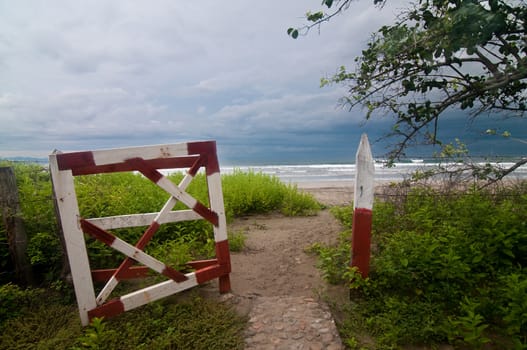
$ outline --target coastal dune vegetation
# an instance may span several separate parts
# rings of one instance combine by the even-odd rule
[[[88,328],[81,329],[72,288],[68,283],[52,198],[52,188],[49,170],[35,164],[2,162],[0,166],[13,166],[16,177],[23,222],[28,238],[27,254],[38,284],[27,289],[16,284],[4,225],[0,225],[0,284],[0,349],[164,349],[243,349],[242,333],[246,320],[224,304],[204,299],[192,292],[167,298],[121,315],[110,322],[95,318]],[[139,174],[129,173],[116,173],[75,177],[80,213],[84,218],[159,211],[170,196]],[[222,183],[227,221],[244,215],[280,212],[284,215],[313,215],[321,206],[311,195],[298,191],[296,187],[282,183],[277,178],[259,173],[236,171],[222,176]],[[187,261],[214,256],[214,243],[212,227],[205,219],[162,225],[146,249],[148,253],[175,267],[184,268]],[[124,257],[97,241],[88,239],[87,244],[91,268],[117,267]],[[205,174],[199,173],[187,189],[190,194],[203,203],[208,203]],[[137,241],[145,229],[140,227],[114,230],[115,234],[129,242]],[[228,232],[231,250],[243,250],[244,232]],[[184,177],[180,171],[168,176],[176,184]],[[183,209],[184,205],[178,204],[175,209]]]
[[[343,342],[349,349],[428,349],[446,345],[462,349],[525,349],[527,345],[527,189],[527,182],[514,182],[481,189],[471,185],[465,187],[429,186],[401,182],[387,186],[378,195],[374,206],[371,269],[369,277],[363,280],[354,269],[349,268],[352,206],[334,206],[329,209],[345,228],[333,245],[318,243],[306,247],[306,251],[318,255],[318,265],[327,281],[349,292],[351,298],[343,302],[327,294],[327,301],[333,308]],[[80,349],[177,348],[210,349],[242,349],[245,320],[224,304],[203,298],[193,292],[167,298],[121,315],[111,321],[96,319],[84,330],[80,325],[71,286],[66,281],[54,212],[49,171],[41,166],[26,164],[6,164],[15,167],[22,214],[28,237],[28,255],[39,285],[28,288],[14,284],[4,226],[0,226],[0,334],[0,349]],[[236,171],[221,178],[228,221],[247,215],[280,212],[285,215],[313,215],[323,207],[310,195],[283,183],[278,178],[260,173]],[[81,215],[90,217],[158,211],[168,196],[141,176],[130,173],[78,177],[76,185]],[[181,268],[190,260],[212,256],[214,244],[210,225],[201,220],[162,226],[146,249],[149,253]],[[123,258],[103,245],[88,239],[90,262],[94,268],[115,267]],[[205,176],[199,174],[187,190],[206,204]],[[244,232],[228,232],[231,250],[243,250]],[[115,234],[133,241],[143,232],[139,229],[121,229]],[[177,184],[183,174],[173,173],[170,178]]]
[[[414,183],[411,187],[405,183],[393,184],[380,193],[373,209],[372,255],[370,276],[364,280],[355,269],[348,267],[350,246],[352,207],[332,207],[332,211],[347,229],[341,234],[338,245],[313,244],[308,250],[318,255],[319,266],[330,283],[343,285],[350,289],[350,302],[340,305],[331,300],[336,314],[340,314],[339,327],[344,342],[350,349],[398,349],[411,345],[421,349],[436,348],[444,344],[461,349],[527,349],[527,207],[527,183],[523,181],[481,189],[469,185],[463,190],[446,186],[420,186]]]

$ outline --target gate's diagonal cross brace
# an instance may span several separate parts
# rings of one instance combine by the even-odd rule
[[[156,216],[153,221],[136,244],[135,247],[139,249],[143,250],[158,229],[160,220],[167,215],[177,203],[177,199],[172,195],[167,201],[161,210]],[[96,299],[97,305],[104,303],[118,284],[123,274],[133,265],[133,260],[129,257],[126,258],[112,275],[98,295]],[[199,157],[181,181],[178,187],[184,191],[190,183],[199,169],[201,162],[201,157]],[[151,168],[148,172],[152,172]]]
[[[161,188],[183,203],[188,207],[192,209],[206,220],[210,222],[215,226],[218,226],[218,215],[198,201],[186,192],[174,184],[156,169],[151,168],[142,158],[131,158],[126,160],[126,163],[128,163]]]
[[[127,256],[141,263],[155,271],[164,275],[177,282],[185,281],[188,278],[183,274],[166,265],[154,258],[112,234],[104,230],[84,219],[80,219],[81,229],[88,234]]]

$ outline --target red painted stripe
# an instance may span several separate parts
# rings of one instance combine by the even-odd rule
[[[352,223],[352,252],[351,267],[357,267],[363,278],[367,278],[369,273],[370,257],[371,236],[372,220],[372,210],[363,208],[355,208]]]
[[[205,162],[204,157],[200,156],[188,170],[187,173],[193,177],[194,177],[199,170],[201,166],[205,164]]]
[[[188,262],[185,264],[189,266],[192,268],[197,270],[201,269],[214,265],[218,265],[218,260],[216,259],[210,259],[206,260],[201,260]]]
[[[191,142],[187,144],[188,154],[198,154],[206,156],[206,174],[209,175],[220,172],[219,163],[217,157],[217,150],[215,141],[205,141],[201,142]]]
[[[231,271],[231,267],[230,254],[228,240],[223,240],[225,241],[216,242],[216,246],[215,246],[217,258],[225,273],[219,276],[219,289],[220,293],[226,293],[231,291],[230,279],[229,274]]]
[[[145,247],[159,227],[160,225],[154,220],[137,243],[135,247],[141,250]],[[113,275],[118,281],[126,279],[127,272],[133,264],[134,260],[128,257],[127,257],[115,271]]]
[[[188,279],[189,278],[182,273],[168,266],[165,266],[165,268],[162,272],[162,274],[177,282],[182,282]]]
[[[216,152],[216,142],[212,140],[210,141],[209,141],[187,142],[187,151],[189,155],[197,155],[195,154],[204,155],[215,154]]]
[[[220,293],[226,293],[231,291],[229,272],[226,266],[219,265],[215,265],[200,270],[195,272],[196,280],[198,284],[201,284],[216,278],[219,278],[219,287]]]
[[[206,170],[206,175],[209,176],[213,174],[218,173],[220,172],[220,168],[218,159],[216,154],[214,152],[213,156],[212,154],[208,156]]]
[[[223,240],[225,241],[216,242],[215,246],[216,256],[220,265],[225,266],[227,270],[227,274],[231,272],[230,252],[229,247],[228,240]]]
[[[223,268],[219,265],[214,265],[199,270],[195,272],[196,280],[198,284],[202,284],[203,283],[211,280],[217,278],[225,273]]]
[[[218,282],[220,290],[220,293],[227,293],[231,291],[231,281],[229,275],[231,271],[231,258],[229,250],[229,241],[225,240],[224,241],[216,242],[216,256],[221,266],[223,266],[225,273],[219,277]]]
[[[199,158],[198,156],[187,156],[183,157],[165,158],[160,158],[148,160],[143,160],[149,167],[157,169],[168,169],[187,168],[193,165]],[[125,162],[119,163],[101,165],[98,166],[85,164],[85,165],[72,170],[74,176],[83,175],[87,175],[103,173],[123,172],[137,170],[132,166]]]
[[[91,223],[84,219],[80,220],[81,227],[83,231],[84,232],[106,244],[110,246],[112,245],[116,238],[115,236],[108,232]]]
[[[104,304],[93,309],[88,311],[88,316],[90,320],[96,317],[100,318],[101,317],[113,317],[120,314],[124,312],[124,305],[120,299],[113,299]]]
[[[90,151],[85,151],[81,152],[74,152],[61,154],[57,154],[57,162],[59,170],[63,170],[74,169],[87,166],[95,166],[95,162],[93,157],[93,153]]]
[[[140,249],[143,250],[143,249],[151,239],[160,226],[160,224],[155,221],[153,221],[144,233],[135,246],[135,247]]]
[[[152,167],[146,162],[141,158],[131,158],[126,160],[126,163],[130,164],[134,169],[142,173],[142,174],[153,182],[156,183],[164,176],[154,168]]]
[[[231,291],[231,287],[229,274],[226,274],[219,277],[219,292],[222,294],[227,293]]]
[[[120,280],[134,279],[139,278],[143,278],[151,275],[152,271],[151,269],[145,266],[133,266],[123,271],[121,275],[119,276]],[[106,282],[116,273],[117,269],[100,269],[96,270],[92,270],[91,272],[93,280],[99,282]]]
[[[196,202],[195,206],[192,209],[206,220],[213,224],[214,226],[218,226],[219,222],[218,215],[205,206],[199,202]]]
[[[231,266],[229,248],[227,239],[216,243],[216,252],[218,264],[202,268],[195,272],[197,282],[200,284],[215,278],[219,278],[219,287],[220,293],[226,293],[231,291],[230,279],[229,274],[231,271]]]

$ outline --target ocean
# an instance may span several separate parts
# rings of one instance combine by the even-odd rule
[[[355,175],[355,164],[318,164],[292,165],[265,165],[243,166],[229,166],[221,167],[220,171],[224,174],[228,174],[234,172],[235,170],[256,172],[278,177],[282,182],[294,184],[326,182],[339,182],[354,181]],[[415,159],[404,162],[396,162],[393,167],[388,167],[381,161],[375,162],[375,181],[383,182],[398,181],[407,178],[416,171],[425,171],[437,167],[438,163],[432,162],[426,162],[420,159]],[[523,165],[507,177],[511,179],[527,179],[527,165]],[[509,162],[499,163],[501,167],[510,167],[515,163]]]
[[[256,165],[230,165],[222,166],[220,163],[220,170],[222,174],[230,174],[237,170],[246,172],[251,171],[278,177],[282,182],[290,184],[324,183],[333,182],[347,182],[354,181],[355,175],[355,164],[304,164]],[[397,162],[391,167],[387,167],[384,160],[375,160],[375,181],[381,182],[400,181],[409,177],[413,172],[430,170],[438,166],[438,163],[433,160],[425,159],[408,159]],[[518,168],[511,174],[506,177],[509,179],[527,179],[527,164]],[[35,163],[47,167],[47,159],[32,159],[15,160],[24,163]],[[490,164],[498,164],[505,169],[515,164],[511,161],[491,161]],[[180,171],[175,169],[166,169],[161,172],[167,174]],[[480,162],[481,166],[487,162]],[[450,164],[450,166],[455,166],[455,164]]]

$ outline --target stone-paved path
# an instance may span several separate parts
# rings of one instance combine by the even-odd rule
[[[278,296],[276,297],[258,297],[253,301],[253,305],[249,315],[249,324],[245,333],[247,350],[319,350],[323,349],[332,350],[339,350],[343,347],[330,311],[326,306],[308,297],[290,297]]]

